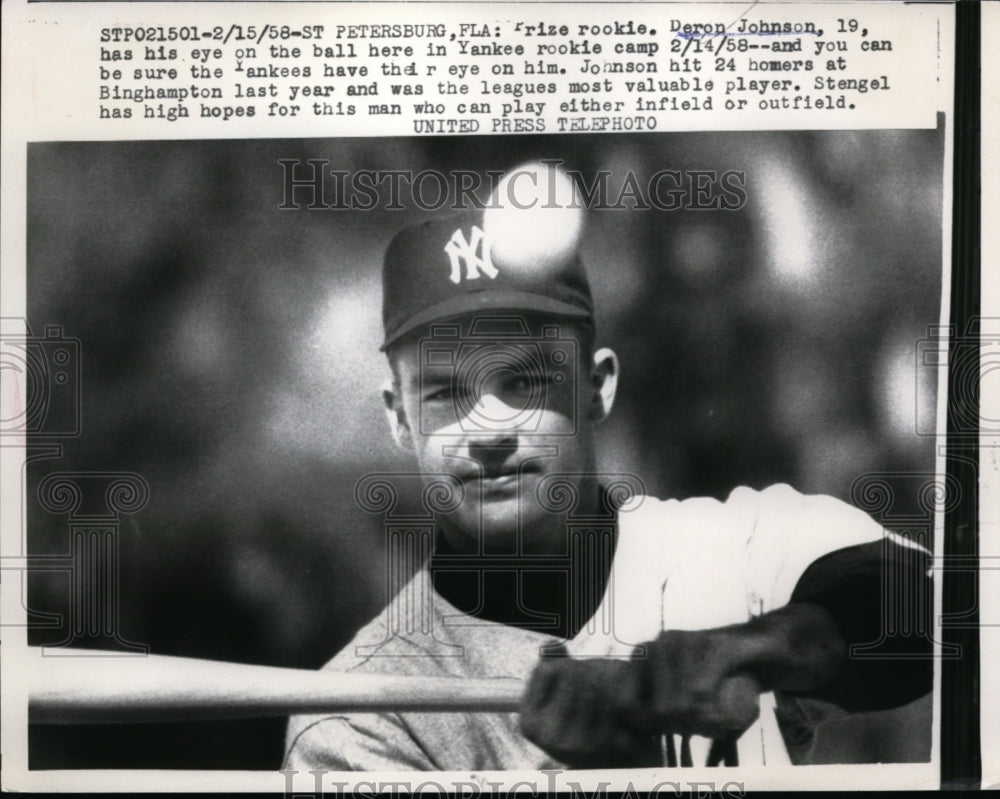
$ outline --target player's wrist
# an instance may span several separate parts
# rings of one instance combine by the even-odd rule
[[[746,669],[759,683],[764,691],[781,690],[793,692],[805,692],[819,687],[834,679],[846,663],[846,642],[836,622],[828,611],[818,605],[810,603],[791,603],[783,608],[755,618],[742,627],[750,642],[746,647],[747,656]]]

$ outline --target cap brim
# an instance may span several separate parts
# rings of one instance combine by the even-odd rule
[[[584,308],[546,296],[523,291],[489,290],[468,293],[452,297],[434,305],[407,319],[404,324],[387,334],[379,351],[384,351],[395,342],[412,331],[436,321],[486,310],[505,310],[543,313],[572,318],[585,319],[591,318],[592,313]]]

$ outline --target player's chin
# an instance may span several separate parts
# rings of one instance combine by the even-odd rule
[[[474,518],[481,526],[483,535],[488,538],[497,539],[513,536],[520,527],[522,516],[521,504],[518,496],[484,492],[467,498],[465,510],[470,519]]]
[[[471,537],[479,538],[488,548],[513,552],[517,549],[524,549],[516,547],[518,536],[530,532],[536,525],[536,514],[530,506],[526,507],[516,496],[506,496],[488,495],[484,497],[472,497],[467,494],[462,506],[451,517],[452,523]]]
[[[498,540],[508,531],[513,535],[522,538],[520,550],[526,552],[564,552],[566,545],[566,532],[565,521],[562,517],[543,508],[535,501],[523,501],[515,506],[484,505],[482,512],[485,530],[492,533],[494,540]]]

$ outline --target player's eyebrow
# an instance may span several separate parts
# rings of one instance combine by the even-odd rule
[[[440,373],[436,374],[426,374],[421,378],[416,379],[413,385],[418,388],[422,386],[435,386],[450,385],[453,381],[454,375],[446,373]]]
[[[407,388],[413,391],[419,391],[422,387],[450,385],[453,379],[453,372],[441,368],[437,369],[428,368],[418,371],[412,374],[407,381]]]

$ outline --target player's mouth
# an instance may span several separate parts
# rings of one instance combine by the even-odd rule
[[[524,462],[484,467],[482,471],[476,471],[465,478],[466,483],[480,486],[483,496],[496,495],[507,495],[516,493],[521,481],[531,476],[539,474],[541,470],[538,464],[530,462]]]

